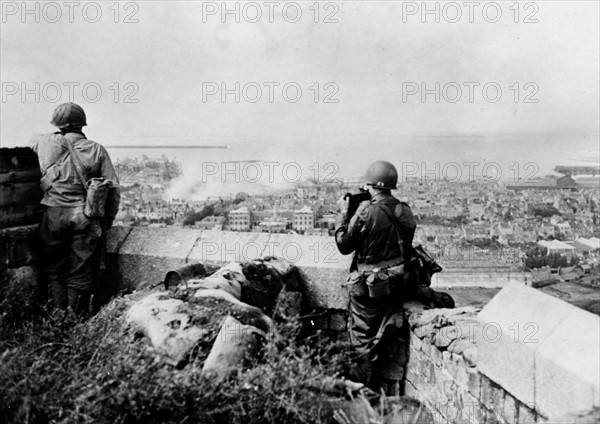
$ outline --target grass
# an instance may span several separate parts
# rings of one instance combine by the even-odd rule
[[[320,422],[319,414],[328,399],[318,382],[344,373],[352,359],[347,342],[318,333],[300,342],[294,339],[298,323],[279,323],[274,334],[267,342],[261,359],[256,359],[253,367],[227,380],[216,381],[201,376],[202,358],[193,356],[185,367],[178,369],[163,362],[145,339],[127,327],[123,316],[137,294],[113,300],[96,315],[85,321],[39,309],[13,315],[4,313],[0,322],[0,423],[37,423],[194,423],[263,423],[267,422],[304,423]]]

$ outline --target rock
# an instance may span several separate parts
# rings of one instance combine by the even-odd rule
[[[375,398],[371,403],[362,393],[360,395],[350,400],[330,400],[326,402],[321,417],[323,419],[332,417],[336,423],[354,423],[393,424],[397,423],[410,424],[430,424],[436,422],[431,412],[422,403],[415,399],[406,396],[398,397]],[[376,405],[375,409],[372,405]]]
[[[430,424],[436,422],[430,410],[425,407],[425,405],[415,399],[404,396],[406,397],[386,398],[384,402],[385,412],[383,423],[388,424],[402,423],[409,424]]]
[[[475,344],[471,342],[466,339],[457,339],[459,340],[455,340],[451,343],[449,345],[447,350],[452,353],[461,354],[466,350],[468,349],[475,348]]]
[[[373,408],[367,399],[362,395],[351,400],[347,400],[331,399],[326,401],[321,414],[321,418],[326,422],[332,422],[331,417],[337,423],[370,423],[382,423],[381,417]]]

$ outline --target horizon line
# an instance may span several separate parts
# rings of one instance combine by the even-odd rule
[[[171,148],[180,149],[226,149],[229,147],[226,145],[105,145],[104,148],[124,148],[139,149],[143,148],[156,149],[173,149]]]

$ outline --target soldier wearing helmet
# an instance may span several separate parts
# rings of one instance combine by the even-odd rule
[[[377,161],[367,169],[366,180],[371,199],[360,204],[355,212],[348,208],[348,202],[343,202],[341,220],[335,234],[337,246],[342,254],[354,253],[348,284],[350,297],[350,336],[352,344],[359,354],[359,361],[351,376],[377,391],[383,390],[389,394],[398,394],[402,389],[399,383],[403,380],[407,346],[403,334],[402,299],[406,296],[402,292],[402,270],[411,249],[416,226],[416,222],[409,206],[392,196],[391,191],[397,187],[398,174],[393,164],[385,161]]]
[[[50,134],[34,136],[31,143],[33,149],[38,155],[42,175],[41,184],[44,196],[41,202],[44,207],[40,228],[40,234],[44,247],[44,266],[54,307],[64,310],[68,308],[81,313],[87,308],[94,275],[99,265],[99,249],[104,232],[110,227],[117,212],[120,198],[117,176],[110,158],[104,147],[92,140],[88,140],[82,131],[82,127],[87,125],[86,115],[82,107],[74,103],[66,103],[58,106],[53,113],[51,124],[58,127],[60,131]],[[106,203],[106,212],[103,219],[91,219],[84,214],[89,180],[93,178],[102,178],[111,182],[112,188],[108,192]]]

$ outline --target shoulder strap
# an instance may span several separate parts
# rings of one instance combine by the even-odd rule
[[[404,247],[399,226],[392,211],[385,205],[380,203],[376,203],[388,218],[394,227],[395,228],[401,255],[404,256]]]
[[[399,243],[403,253],[406,253],[408,257],[415,256],[415,248],[411,245],[404,246],[401,234],[399,225],[395,215],[390,209],[390,208],[383,204],[379,203],[381,209],[392,223],[396,231]],[[400,202],[399,204],[404,205],[408,207],[408,204],[404,202]],[[408,250],[408,252],[405,251]]]
[[[398,234],[399,237],[400,235],[400,231],[396,220],[394,215],[390,209],[385,205],[380,203],[377,203],[377,204],[385,214],[391,222],[396,230]]]
[[[76,152],[71,143],[66,137],[63,137],[66,141],[68,148],[70,152],[73,163],[80,180],[87,193],[88,190],[88,186],[87,182],[84,177],[83,172],[83,166],[79,156]]]

